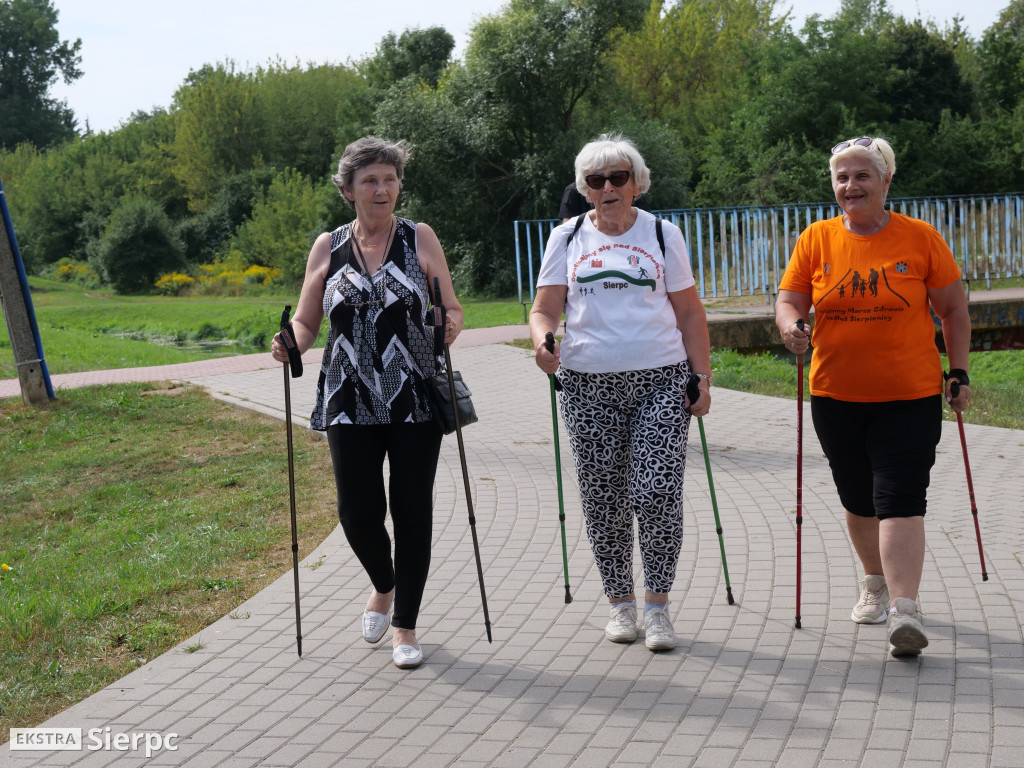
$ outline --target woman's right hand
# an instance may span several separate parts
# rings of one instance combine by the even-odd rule
[[[554,374],[558,371],[560,356],[560,346],[557,338],[554,342],[554,347],[553,351],[549,351],[545,342],[541,342],[535,350],[535,362],[540,369],[547,374]]]
[[[274,359],[279,362],[288,362],[289,359],[286,347],[280,338],[280,333],[277,333],[273,338],[271,345],[271,354]]]
[[[799,355],[805,353],[810,345],[812,327],[806,323],[803,323],[803,328],[798,327],[797,321],[794,321],[786,326],[782,331],[782,335],[785,346],[791,353]]]

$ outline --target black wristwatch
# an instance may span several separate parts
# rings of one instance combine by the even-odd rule
[[[948,373],[944,372],[943,375],[944,381],[948,381],[950,379],[955,377],[961,386],[970,386],[970,380],[967,372],[962,369],[951,369]]]

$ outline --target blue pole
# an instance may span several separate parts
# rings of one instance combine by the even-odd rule
[[[52,400],[56,399],[42,349],[42,344],[34,311],[30,290],[6,201],[6,197],[0,180],[0,210],[16,266],[19,283],[24,300],[36,350],[44,380],[48,396]]]

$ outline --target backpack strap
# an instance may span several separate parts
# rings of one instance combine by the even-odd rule
[[[584,212],[578,216],[573,230],[569,235],[566,242],[566,247],[568,247],[572,240],[575,235],[581,227],[586,216],[588,212]]]
[[[662,227],[662,218],[656,218],[655,227],[657,240],[664,258],[666,251],[665,242]],[[573,230],[569,235],[566,242],[566,248],[570,244],[573,238],[580,228],[587,213],[583,213],[578,216]]]

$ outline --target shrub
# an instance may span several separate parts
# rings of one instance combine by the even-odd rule
[[[184,289],[192,286],[196,282],[193,278],[187,275],[176,272],[171,272],[160,277],[155,284],[156,292],[166,295],[175,296],[179,295]]]
[[[101,240],[90,243],[90,261],[106,282],[119,293],[138,293],[150,291],[159,276],[183,266],[183,246],[175,235],[172,223],[162,208],[155,201],[139,197],[124,198],[109,219]]]
[[[272,267],[280,272],[284,281],[297,285],[302,281],[310,248],[315,239],[326,227],[321,214],[325,197],[333,200],[338,195],[326,184],[315,186],[305,177],[290,168],[278,175],[253,207],[251,218],[238,227],[232,240],[229,255],[236,255],[248,265]]]
[[[87,262],[79,261],[65,257],[54,263],[47,273],[58,281],[77,284],[92,288],[99,287],[100,283],[99,275]]]
[[[238,296],[258,293],[277,284],[281,277],[281,272],[275,268],[255,265],[246,267],[239,252],[233,251],[221,262],[196,266],[195,273],[194,291],[202,295],[225,295]]]

